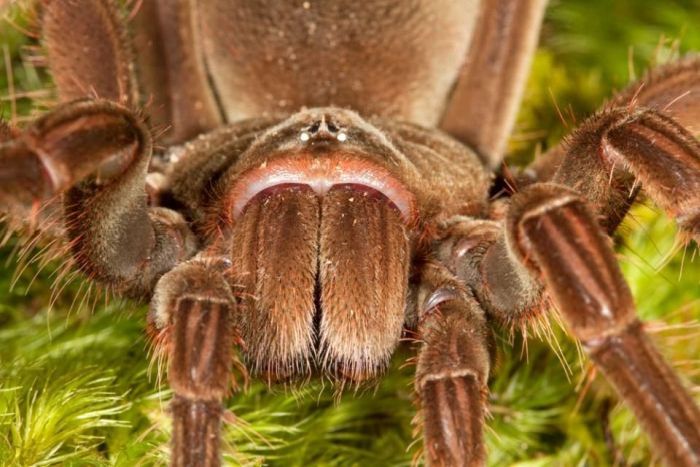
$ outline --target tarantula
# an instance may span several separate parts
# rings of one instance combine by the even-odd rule
[[[570,139],[517,176],[518,191],[493,201],[488,195],[511,129],[545,5],[545,0],[286,1],[256,0],[143,1],[129,22],[111,0],[54,0],[40,2],[40,25],[48,62],[62,103],[22,131],[0,125],[0,208],[18,222],[59,214],[61,225],[46,224],[49,234],[64,237],[78,269],[126,296],[150,300],[149,328],[156,349],[168,359],[168,380],[174,391],[172,465],[218,465],[222,400],[229,392],[235,350],[250,373],[270,383],[323,374],[343,384],[372,380],[383,372],[405,329],[418,333],[420,342],[415,388],[422,412],[426,464],[435,465],[482,465],[486,457],[482,430],[490,365],[489,323],[523,323],[554,304],[573,334],[637,416],[659,454],[671,465],[700,465],[700,410],[644,332],[608,241],[641,189],[672,216],[693,240],[700,240],[700,146],[692,133],[700,121],[700,60],[690,58],[657,71],[611,100],[604,110],[584,123]]]

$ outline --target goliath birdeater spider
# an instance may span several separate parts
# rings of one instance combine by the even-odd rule
[[[641,189],[674,218],[691,240],[700,241],[700,147],[692,131],[700,129],[700,60],[691,57],[659,69],[611,100],[601,112],[587,120],[564,145],[555,148],[517,176],[518,191],[494,202],[488,194],[500,165],[540,26],[546,0],[398,0],[305,2],[282,0],[144,0],[129,21],[112,0],[40,0],[41,36],[61,104],[22,130],[0,124],[0,207],[16,225],[58,213],[62,221],[45,233],[65,238],[74,264],[85,274],[124,295],[150,301],[149,328],[157,353],[167,358],[173,417],[172,466],[219,465],[219,427],[237,353],[249,373],[270,383],[297,380],[320,373],[342,384],[368,381],[380,376],[406,329],[420,337],[415,389],[422,413],[425,460],[430,465],[483,465],[486,457],[482,431],[490,366],[489,323],[523,323],[553,303],[572,333],[636,415],[658,453],[671,465],[700,466],[700,413],[688,392],[645,334],[608,241]]]

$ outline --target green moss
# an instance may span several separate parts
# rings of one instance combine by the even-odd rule
[[[75,306],[83,301],[80,281],[67,288],[49,313],[48,308],[57,265],[50,265],[42,271],[32,262],[11,290],[14,261],[0,272],[0,465],[147,465],[163,463],[167,455],[169,390],[159,385],[155,369],[149,370],[147,343],[144,335],[145,307],[131,303],[116,303]],[[700,1],[616,0],[567,0],[551,4],[511,148],[513,163],[525,163],[540,149],[550,147],[599,106],[610,93],[627,85],[632,68],[637,76],[651,63],[664,61],[684,51],[699,49]],[[563,332],[555,328],[547,342],[516,336],[512,342],[498,332],[498,357],[490,387],[491,416],[488,422],[487,437],[491,465],[611,465],[624,459],[632,465],[647,465],[654,460],[634,419]],[[244,394],[235,394],[226,404],[236,418],[225,428],[226,460],[233,465],[408,465],[421,447],[413,441],[412,367],[403,365],[410,349],[404,349],[395,359],[392,369],[376,388],[344,394],[338,404],[331,389],[316,381],[291,391],[271,390],[254,382]],[[618,237],[620,262],[648,327],[664,352],[689,382],[700,384],[698,321],[700,314],[699,264],[694,246],[677,249],[674,225],[655,209],[639,205],[624,224]],[[14,93],[30,91],[42,99],[43,76],[20,51],[29,40],[11,27],[0,26],[0,45],[12,59]],[[21,116],[37,106],[39,100],[19,98],[15,112]],[[9,94],[7,69],[0,64],[0,99]],[[0,101],[0,116],[12,117],[12,107],[6,99]],[[606,423],[614,437],[617,454],[605,443]],[[12,244],[0,251],[2,259],[11,258]],[[563,123],[554,103],[566,118]]]

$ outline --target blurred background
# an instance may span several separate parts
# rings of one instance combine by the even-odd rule
[[[42,262],[41,245],[8,235],[0,252],[0,465],[160,465],[166,461],[169,424],[166,410],[170,392],[159,382],[157,368],[150,368],[144,331],[146,307],[103,298],[78,277],[60,277],[61,262]],[[700,49],[700,0],[551,0],[520,115],[510,145],[510,164],[523,165],[560,140],[612,95],[651,68]],[[653,465],[658,463],[634,419],[561,328],[534,325],[526,337],[497,330],[497,358],[492,379],[487,433],[490,465],[545,466]],[[230,465],[320,465],[395,466],[411,464],[421,450],[421,440],[415,441],[413,425],[412,367],[404,363],[412,352],[408,345],[396,357],[390,373],[375,386],[338,396],[330,385],[317,382],[294,388],[268,388],[253,382],[245,394],[236,394],[227,402],[236,419],[224,429],[226,460]],[[675,227],[658,209],[642,199],[615,236],[619,258],[649,332],[700,399],[700,268],[696,245],[677,242]],[[52,101],[51,85],[25,17],[32,15],[27,3],[0,2],[0,117],[20,125],[47,107]]]

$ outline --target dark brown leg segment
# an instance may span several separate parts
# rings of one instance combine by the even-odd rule
[[[168,379],[175,394],[171,407],[173,422],[171,465],[178,467],[212,467],[220,465],[220,425],[223,408],[221,402],[229,390],[233,360],[233,347],[239,338],[233,324],[232,313],[237,309],[229,287],[213,261],[197,260],[179,266],[161,278],[156,289],[149,321],[154,335],[158,336],[156,342],[158,352],[166,352],[168,363]]]
[[[630,113],[627,109],[616,109],[604,113],[590,120],[571,138],[569,149],[553,179],[554,183],[570,186],[586,197],[597,211],[604,215],[602,222],[607,232],[612,232],[622,219],[633,199],[636,192],[635,188],[641,186],[655,202],[677,220],[680,226],[696,240],[700,240],[700,145],[694,136],[670,118],[651,110]]]
[[[600,228],[595,216],[576,193],[557,185],[537,184],[514,196],[507,220],[508,243],[513,252],[528,269],[540,275],[548,293],[573,334],[582,341],[588,353],[633,411],[658,452],[670,466],[695,466],[700,464],[700,412],[681,382],[644,333],[636,317],[631,294],[621,274],[608,238]]]
[[[209,88],[200,52],[199,38],[195,32],[196,14],[193,1],[145,1],[139,3],[137,13],[131,25],[134,33],[130,37],[123,25],[127,23],[127,15],[115,0],[49,0],[41,7],[41,30],[48,61],[61,101],[66,102],[84,97],[108,99],[128,106],[143,105],[152,117],[149,123],[155,127],[159,134],[165,131],[164,140],[169,143],[179,143],[217,126],[221,121],[215,98]],[[137,53],[133,51],[132,38],[135,42]]]
[[[152,124],[161,131],[167,130],[163,138],[167,143],[177,144],[219,126],[222,120],[215,98],[209,86],[201,54],[201,45],[197,32],[195,2],[184,0],[150,0],[142,3],[133,23],[135,45],[139,53],[136,58],[143,102],[149,112]]]
[[[547,2],[543,0],[481,0],[480,13],[465,62],[460,72],[460,76],[444,113],[440,127],[479,153],[487,166],[494,168],[498,167],[504,155],[506,143],[515,119],[532,56],[537,44],[541,22]]]
[[[692,55],[685,58],[652,70],[644,77],[613,98],[610,107],[633,107],[637,106],[659,111],[672,118],[696,137],[700,135],[700,56]]]
[[[131,65],[131,52],[123,26],[123,19],[114,2],[110,0],[53,0],[43,2],[41,17],[42,38],[47,52],[48,63],[58,90],[59,97],[64,102],[86,97],[107,99],[126,105],[133,105],[138,101],[136,86]]]
[[[457,280],[444,267],[430,264],[422,270],[422,284],[418,292],[419,328],[422,344],[418,360],[416,386],[423,419],[425,459],[429,466],[483,466],[486,461],[483,430],[486,408],[487,381],[490,367],[490,357],[488,347],[490,339],[482,310],[474,299],[470,297]]]
[[[699,207],[697,200],[698,167],[700,160],[696,139],[700,134],[700,57],[693,56],[656,69],[612,99],[603,112],[591,118],[569,138],[535,161],[523,175],[522,185],[534,180],[553,181],[573,187],[590,200],[605,217],[604,224],[609,231],[614,228],[625,213],[640,185],[661,206],[665,208],[690,230],[697,229],[697,222],[691,221]],[[674,211],[674,206],[681,204],[681,212]]]
[[[15,138],[0,144],[0,209],[21,220],[30,216],[36,207],[61,198],[63,202],[61,218],[55,219],[64,229],[78,267],[91,277],[133,294],[143,294],[151,290],[160,275],[191,255],[196,247],[196,240],[181,216],[173,210],[148,207],[145,190],[145,177],[151,153],[151,140],[148,130],[126,109],[110,102],[85,100],[67,104],[44,116]]]

